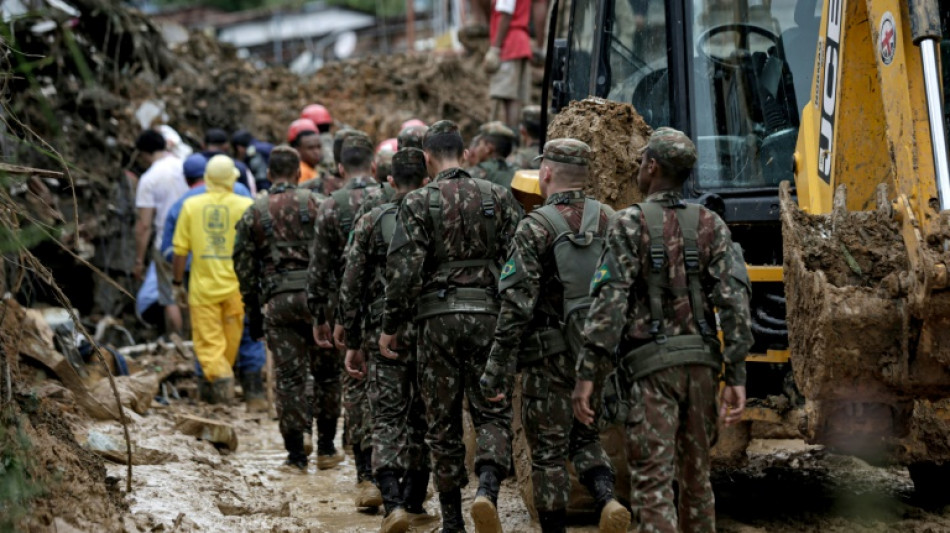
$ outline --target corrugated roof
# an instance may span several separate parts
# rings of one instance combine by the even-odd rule
[[[299,13],[276,16],[269,20],[243,23],[221,29],[218,35],[218,39],[240,48],[257,46],[280,40],[285,41],[323,36],[332,32],[355,30],[369,27],[375,24],[375,17],[357,12],[334,8],[311,13]]]

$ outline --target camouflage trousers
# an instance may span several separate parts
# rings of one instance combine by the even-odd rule
[[[425,443],[426,430],[425,409],[419,389],[414,328],[400,336],[398,352],[402,358],[396,361],[383,357],[378,351],[378,339],[381,333],[381,327],[368,331],[364,348],[369,360],[368,380],[369,385],[368,393],[372,415],[373,471],[391,470],[401,474],[410,470],[419,471],[429,471],[429,450]]]
[[[574,418],[571,395],[575,385],[576,377],[573,358],[568,351],[550,356],[522,370],[522,387],[523,395],[522,420],[531,455],[534,506],[540,511],[552,511],[567,508],[571,484],[565,460],[570,459],[579,475],[597,467],[603,467],[613,471],[610,460],[603,448],[597,428],[583,425]]]
[[[418,367],[422,396],[425,404],[428,429],[426,441],[432,453],[434,482],[437,491],[444,492],[465,486],[468,481],[465,465],[465,448],[463,440],[462,406],[463,398],[467,395],[470,413],[476,432],[475,468],[477,472],[482,465],[493,465],[502,473],[508,473],[511,455],[511,405],[509,399],[496,403],[488,402],[482,395],[478,381],[485,367],[493,338],[496,317],[488,314],[446,314],[425,319],[419,323],[418,346]]]
[[[343,404],[346,421],[345,425],[348,443],[355,449],[370,449],[372,445],[372,437],[373,419],[368,394],[369,384],[367,379],[356,379],[344,373],[343,380]]]
[[[716,370],[706,366],[690,365],[664,369],[639,379],[629,387],[629,411],[626,423],[627,455],[632,475],[632,502],[634,513],[639,515],[639,531],[652,533],[699,532],[715,532],[715,501],[709,477],[711,447],[717,435],[717,408],[716,399],[718,384]],[[678,510],[674,502],[673,479],[678,481],[679,489]]]
[[[312,336],[312,326],[304,292],[278,294],[271,298],[265,308],[265,332],[266,344],[273,354],[276,379],[276,399],[280,430],[283,436],[296,431],[311,433],[314,418],[327,421],[326,426],[335,428],[341,409],[341,385],[340,377],[342,365],[339,353],[335,350],[317,349]],[[308,387],[308,373],[312,378],[312,389]]]

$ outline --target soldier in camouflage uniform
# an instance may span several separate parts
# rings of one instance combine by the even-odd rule
[[[393,201],[394,191],[392,186],[379,176],[384,175],[379,171],[380,160],[377,158],[377,181],[383,184],[383,188],[374,188],[365,195],[362,203],[356,214],[356,219],[359,220],[362,216],[378,206]],[[417,148],[421,150],[423,146],[423,139],[428,128],[426,126],[412,125],[403,129],[397,137],[397,151],[406,148]]]
[[[480,481],[472,511],[477,531],[501,531],[495,507],[499,486],[510,465],[511,408],[508,399],[494,404],[482,397],[477,381],[486,363],[498,308],[496,296],[497,276],[521,213],[519,207],[507,189],[472,177],[458,166],[465,147],[456,125],[449,121],[440,121],[430,127],[424,142],[429,175],[435,180],[425,187],[407,194],[399,210],[398,220],[387,261],[387,289],[380,348],[382,356],[399,359],[402,355],[395,338],[414,317],[419,329],[417,354],[421,387],[429,428],[426,441],[432,451],[435,483],[442,509],[443,532],[464,531],[460,490],[468,481],[462,435],[462,398],[466,395],[477,434],[476,468]]]
[[[356,221],[355,216],[367,191],[381,186],[374,178],[373,144],[363,132],[357,132],[347,136],[341,146],[340,163],[341,174],[345,181],[342,188],[332,193],[321,205],[317,214],[307,279],[307,298],[313,321],[314,338],[320,347],[345,349],[344,330],[342,324],[337,324],[331,341],[330,327],[340,279],[343,273],[345,247]],[[366,381],[344,376],[344,405],[348,442],[352,446],[357,469],[357,482],[359,489],[356,499],[357,507],[376,507],[382,504],[381,496],[372,482],[372,468],[371,419],[369,402],[366,396]]]
[[[234,263],[253,338],[260,338],[266,322],[266,342],[275,358],[277,406],[280,429],[288,454],[288,464],[306,470],[309,451],[305,449],[305,436],[311,434],[313,417],[317,417],[318,437],[318,467],[325,468],[335,465],[343,458],[336,453],[333,442],[341,405],[340,367],[338,354],[332,350],[318,350],[311,342],[305,291],[306,269],[309,262],[309,245],[313,232],[313,224],[322,198],[308,190],[295,187],[300,173],[299,157],[294,149],[281,145],[272,151],[267,177],[272,183],[269,193],[255,202],[237,224]],[[307,387],[308,373],[314,377],[314,390],[308,394]],[[262,303],[265,307],[264,317],[261,312]]]
[[[475,145],[473,157],[477,163],[466,171],[473,177],[486,180],[509,189],[516,168],[507,162],[506,158],[511,154],[515,139],[514,132],[500,121],[494,121],[482,125],[479,130],[477,144]]]
[[[404,148],[393,155],[393,171],[390,181],[396,192],[391,202],[375,207],[357,221],[347,250],[345,271],[341,282],[339,307],[347,345],[346,370],[355,379],[367,379],[373,416],[373,472],[382,495],[386,514],[381,532],[405,531],[411,515],[425,515],[423,506],[430,473],[428,451],[424,441],[426,431],[425,410],[419,391],[416,368],[415,343],[410,334],[405,335],[399,361],[380,356],[378,348],[384,302],[386,255],[394,232],[397,208],[406,194],[422,186],[427,180],[424,153],[416,148]]]
[[[618,213],[608,228],[607,247],[590,287],[594,299],[585,328],[587,343],[578,362],[578,380],[574,395],[575,416],[588,425],[595,415],[588,404],[598,363],[619,355],[618,372],[629,408],[626,418],[627,456],[633,477],[632,501],[642,532],[715,531],[714,497],[709,480],[709,450],[717,436],[717,377],[721,368],[726,385],[720,395],[719,417],[729,424],[739,421],[745,404],[745,358],[752,342],[749,305],[750,285],[740,249],[732,242],[729,229],[715,213],[695,204],[684,204],[680,191],[696,160],[696,147],[682,132],[662,127],[653,133],[642,156],[637,185],[647,200]],[[679,484],[678,513],[674,502],[673,479]],[[716,336],[717,309],[724,350]]]
[[[537,157],[540,151],[541,123],[541,107],[537,105],[523,107],[520,127],[521,143],[521,147],[509,156],[509,163],[516,168],[523,169],[540,169],[540,161]]]
[[[532,480],[534,501],[543,533],[564,532],[567,506],[571,484],[565,461],[571,459],[581,481],[594,497],[602,517],[600,531],[624,533],[630,521],[630,514],[614,497],[614,473],[596,428],[582,425],[574,419],[570,396],[576,381],[575,366],[580,334],[571,339],[571,326],[582,322],[589,300],[587,290],[598,261],[612,209],[584,196],[583,188],[587,183],[592,152],[589,146],[578,140],[564,138],[546,142],[538,181],[546,205],[529,214],[518,226],[499,284],[501,307],[495,332],[495,341],[481,383],[484,394],[491,401],[510,395],[506,376],[515,374],[516,366],[522,368],[523,422],[532,458]],[[571,240],[573,235],[586,235],[578,246]]]

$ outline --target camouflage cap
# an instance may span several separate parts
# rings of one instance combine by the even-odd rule
[[[545,143],[542,154],[534,158],[533,163],[543,158],[550,161],[570,164],[588,166],[593,157],[593,153],[591,147],[582,141],[570,138],[561,138],[551,140]]]
[[[515,138],[515,133],[506,125],[500,121],[494,121],[483,124],[479,129],[479,134],[484,135],[488,135],[504,137]]]
[[[692,169],[697,159],[697,151],[695,145],[690,138],[680,131],[669,127],[660,127],[653,132],[649,139],[647,144],[640,152],[648,150],[659,159],[680,170]]]
[[[373,153],[374,149],[373,143],[365,133],[360,131],[352,130],[344,139],[341,148],[341,152],[350,150],[351,149],[363,149]]]
[[[532,123],[536,124],[540,122],[541,118],[541,106],[537,105],[530,105],[522,108],[521,119],[522,123]]]
[[[409,148],[402,148],[395,153],[392,158],[392,164],[396,167],[405,167],[409,166],[416,167],[421,167],[424,171],[426,164],[424,152],[420,149],[411,147]]]
[[[404,128],[397,137],[398,148],[400,149],[413,147],[422,149],[424,140],[428,127],[416,125]]]
[[[453,134],[461,136],[458,125],[450,120],[441,120],[428,127],[425,137],[424,142],[433,137],[442,135]]]

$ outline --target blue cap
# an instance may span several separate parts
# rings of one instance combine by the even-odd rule
[[[204,177],[207,161],[206,157],[198,153],[194,153],[186,158],[183,164],[183,172],[185,177],[189,179],[199,179]]]

